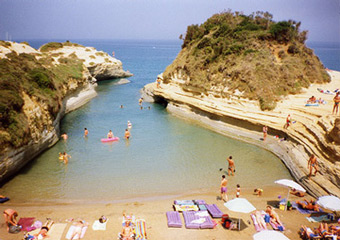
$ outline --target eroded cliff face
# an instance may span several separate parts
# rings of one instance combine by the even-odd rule
[[[27,45],[10,42],[0,42],[0,66],[3,71],[0,76],[1,90],[6,94],[0,94],[0,107],[6,112],[17,111],[16,115],[9,115],[5,112],[0,114],[1,121],[0,128],[1,153],[0,158],[0,183],[4,182],[43,151],[52,146],[59,140],[60,130],[60,121],[65,114],[81,106],[97,95],[95,90],[97,78],[102,79],[108,79],[131,76],[133,74],[123,71],[121,61],[111,57],[107,61],[108,55],[90,48],[75,46],[67,46],[59,49],[59,52],[48,51],[42,52],[36,50]],[[10,108],[11,101],[11,94],[15,94],[20,104]],[[24,77],[18,81],[22,81],[22,85],[18,84],[12,84],[16,77],[15,72]],[[16,132],[22,135],[13,145],[12,141],[15,137]],[[92,63],[93,57],[88,56],[97,56],[96,63]],[[15,61],[23,63],[16,66]],[[16,69],[13,73],[11,69]],[[45,84],[44,88],[40,84]],[[79,61],[83,62],[80,66]]]
[[[157,102],[166,103],[169,111],[179,116],[192,119],[202,125],[218,132],[259,146],[268,149],[278,156],[285,164],[295,179],[307,189],[309,193],[316,197],[327,194],[340,195],[340,146],[338,142],[340,118],[331,114],[333,95],[322,94],[316,89],[336,89],[340,82],[340,72],[329,71],[332,81],[326,84],[314,84],[297,95],[290,95],[278,103],[274,111],[261,111],[258,101],[243,98],[240,93],[224,90],[228,96],[224,98],[220,97],[220,92],[214,92],[214,88],[205,93],[182,87],[188,79],[174,73],[172,79],[161,83],[160,88],[154,83],[144,86],[143,93],[145,99]],[[317,156],[319,164],[319,172],[309,180],[308,178],[309,170],[307,163],[309,158],[312,153]],[[323,98],[328,103],[317,107],[305,107],[306,100],[312,95]],[[262,128],[266,124],[269,128],[269,136],[266,142],[259,140],[262,136]],[[282,128],[289,113],[294,122],[288,129]],[[286,141],[279,141],[273,136],[286,137]],[[158,77],[162,79],[162,74]]]

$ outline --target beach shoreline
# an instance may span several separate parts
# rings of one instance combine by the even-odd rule
[[[10,208],[14,209],[19,213],[19,217],[33,217],[43,222],[49,217],[57,223],[66,223],[68,224],[63,233],[64,240],[68,229],[71,224],[68,220],[73,219],[83,219],[89,223],[89,227],[85,235],[84,240],[89,239],[114,239],[121,230],[122,213],[133,214],[138,218],[146,219],[148,239],[173,239],[174,235],[178,239],[225,239],[225,237],[239,239],[252,239],[252,235],[256,233],[255,229],[250,218],[250,214],[244,214],[233,212],[224,207],[222,200],[217,200],[219,193],[219,186],[215,187],[217,188],[205,193],[185,194],[178,196],[163,196],[163,199],[143,200],[128,200],[117,203],[94,203],[80,204],[76,203],[72,204],[55,204],[17,203],[7,202],[1,205],[1,211]],[[242,218],[241,231],[232,231],[223,229],[219,224],[213,229],[186,229],[184,225],[181,229],[167,228],[166,211],[173,211],[173,201],[176,199],[203,199],[209,204],[216,204],[223,212],[229,214],[233,219]],[[262,196],[258,197],[253,194],[253,189],[241,189],[241,196],[247,199],[259,210],[264,210],[267,205],[276,205],[280,199],[286,197],[287,192],[287,188],[278,186],[263,187],[264,191]],[[318,226],[318,223],[309,223],[305,217],[309,215],[299,213],[297,210],[287,211],[276,209],[286,228],[284,234],[291,239],[298,239],[298,231],[301,224],[312,226]],[[98,219],[101,215],[105,215],[109,219],[106,231],[94,231],[91,227],[94,221]],[[11,240],[22,239],[22,233],[16,234],[8,234],[6,230],[2,217],[0,224],[0,235],[2,240]],[[235,198],[236,189],[229,186],[229,190],[228,194],[229,200]],[[295,196],[290,196],[290,200],[295,200],[300,199]],[[214,219],[217,222],[221,219]]]

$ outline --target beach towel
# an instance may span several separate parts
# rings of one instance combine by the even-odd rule
[[[311,210],[304,209],[298,204],[296,204],[296,208],[300,213],[305,214],[319,213],[319,212]],[[325,212],[320,208],[319,207],[320,211],[321,212]],[[306,201],[305,203],[307,204]]]
[[[47,239],[52,240],[60,240],[67,225],[66,223],[54,223],[51,228],[48,232],[49,238]]]
[[[194,201],[192,200],[175,200],[174,203],[176,205],[195,205]]]
[[[181,228],[182,226],[182,222],[180,216],[180,214],[178,212],[174,211],[168,211],[170,212],[166,212],[167,220],[168,227],[172,227]]]
[[[266,225],[265,227],[259,225],[259,223],[258,223],[255,215],[253,214],[250,215],[250,216],[252,220],[256,231],[258,232],[263,230],[267,230],[267,229]]]
[[[93,223],[92,228],[94,231],[100,230],[105,231],[106,229],[106,225],[109,219],[107,219],[104,223],[100,223],[99,220],[97,220]]]
[[[273,230],[275,230],[284,231],[285,229],[283,225],[280,225],[277,223],[270,222],[271,227],[272,225]]]
[[[199,210],[197,205],[174,205],[174,210],[179,212],[192,211],[197,211]]]
[[[77,227],[78,226],[72,225],[71,225],[66,235],[66,239],[71,239],[72,236],[74,232]],[[83,238],[86,232],[87,228],[87,226],[85,226],[82,228],[81,235],[80,237],[79,234],[75,235],[74,239],[73,237],[74,240],[81,239]]]
[[[197,205],[203,205],[207,203],[203,200],[194,200],[194,203]]]
[[[207,213],[206,211],[198,212],[194,212],[191,211],[187,212],[183,212],[183,216],[185,221],[185,224],[186,228],[191,229],[200,229],[198,228],[206,229],[210,229],[215,228],[213,227],[217,225],[215,223]]]
[[[147,239],[146,228],[146,224],[144,219],[138,219],[137,221],[136,219],[136,224],[135,231],[136,235],[135,239],[138,240],[145,240]]]
[[[0,199],[0,203],[3,203],[9,200],[11,200],[7,197],[1,197]]]
[[[330,221],[332,220],[330,216],[327,214],[319,216],[314,216],[306,217],[306,219],[310,222],[323,222]]]
[[[18,225],[22,226],[22,229],[20,230],[24,231],[28,231],[33,230],[29,228],[31,227],[33,223],[35,218],[33,217],[30,218],[20,218],[18,222]]]

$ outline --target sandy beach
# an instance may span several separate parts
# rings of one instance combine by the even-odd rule
[[[57,223],[67,223],[61,239],[65,239],[67,231],[71,224],[68,220],[72,219],[76,220],[79,218],[84,220],[89,223],[89,227],[83,239],[116,239],[118,234],[122,228],[122,213],[133,214],[138,218],[146,219],[148,239],[227,239],[251,239],[256,232],[249,214],[243,214],[229,211],[223,204],[223,200],[216,200],[219,194],[217,185],[216,191],[212,190],[210,193],[186,195],[181,196],[176,199],[202,199],[211,204],[215,203],[223,212],[229,214],[231,218],[241,218],[241,231],[231,230],[226,230],[219,224],[213,229],[186,229],[184,224],[182,228],[168,228],[165,212],[173,210],[172,206],[174,198],[165,196],[160,199],[150,200],[128,200],[124,202],[100,204],[92,203],[80,205],[76,204],[42,204],[30,203],[12,204],[10,201],[1,205],[1,211],[10,208],[17,210],[20,217],[34,217],[38,220],[45,222],[46,218],[50,218]],[[263,188],[265,193],[260,197],[253,195],[253,189],[241,189],[241,196],[247,199],[259,210],[264,210],[267,205],[276,205],[278,202],[278,196],[286,197],[287,189],[278,185],[279,186]],[[276,210],[285,225],[286,229],[283,233],[290,239],[299,239],[298,231],[301,225],[307,225],[311,227],[317,227],[319,223],[310,223],[306,218],[310,214],[301,214],[296,210],[288,211]],[[22,239],[23,233],[13,234],[6,233],[5,223],[1,217],[0,228],[0,235],[2,240],[11,240]],[[106,231],[94,231],[91,227],[94,221],[99,219],[101,215],[105,215],[109,219]],[[230,200],[235,197],[235,189],[230,187],[228,196]],[[290,196],[290,200],[296,200],[300,198],[295,196]],[[183,216],[181,216],[183,224],[184,223]],[[215,219],[217,222],[221,219]]]

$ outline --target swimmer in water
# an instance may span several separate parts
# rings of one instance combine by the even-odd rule
[[[84,137],[87,137],[89,132],[88,132],[87,128],[84,128]]]
[[[128,128],[131,129],[132,128],[132,124],[129,120],[127,123]]]
[[[62,139],[63,137],[63,140],[67,140],[68,139],[68,135],[65,133],[64,132],[61,136]]]
[[[72,158],[70,155],[65,152],[63,154],[63,158],[64,164],[67,164],[68,162],[68,158]]]
[[[114,137],[114,136],[111,130],[110,129],[108,135],[107,133],[107,138],[109,138],[109,139]]]
[[[128,129],[126,129],[125,132],[125,139],[127,139],[127,141],[130,137],[130,133]]]

